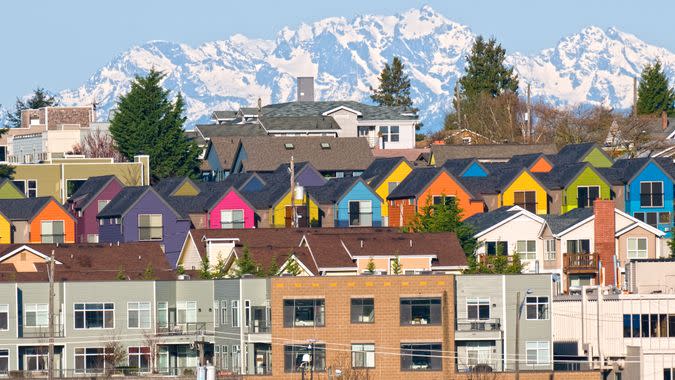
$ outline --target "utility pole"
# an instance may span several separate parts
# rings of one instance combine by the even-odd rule
[[[599,359],[600,369],[601,373],[603,369],[604,360],[601,348],[601,343],[600,330],[601,332],[600,323],[600,318],[599,320],[600,313],[601,291],[601,286],[599,285],[597,286],[596,313],[596,317],[597,339],[597,347]]]
[[[520,328],[521,309],[520,304],[520,292],[516,292],[516,315],[515,338],[515,380],[520,380],[519,374],[520,376],[519,357],[520,359],[519,350]]]
[[[294,158],[295,157],[291,156],[290,161],[290,186],[291,200],[292,216],[292,220],[291,227],[296,228],[298,224],[297,219],[295,201],[295,177],[294,162]]]
[[[48,312],[48,352],[48,379],[53,380],[54,376],[53,372],[54,368],[54,314],[53,310],[54,306],[54,285],[55,257],[54,250],[52,250],[51,255],[48,273],[49,281]]]
[[[527,85],[527,128],[529,140],[530,143],[532,143],[533,137],[532,123],[531,102],[531,87],[529,82]]]

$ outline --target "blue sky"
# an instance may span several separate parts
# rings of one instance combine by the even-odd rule
[[[75,0],[69,1],[36,0],[32,1],[9,1],[0,3],[0,42],[3,52],[0,56],[0,105],[12,106],[16,96],[26,94],[38,85],[54,91],[78,86],[115,55],[134,45],[151,40],[169,40],[196,45],[205,41],[224,39],[233,34],[240,33],[251,37],[272,38],[278,30],[285,26],[295,27],[302,22],[312,22],[328,16],[353,17],[360,14],[393,14],[428,4],[451,20],[467,25],[476,33],[495,36],[508,51],[535,53],[542,49],[554,46],[561,37],[574,33],[589,25],[604,27],[615,26],[648,42],[675,51],[675,37],[670,29],[675,8],[674,1],[576,0],[553,1],[545,0],[480,1],[472,0],[443,0],[409,1],[397,0],[281,1],[277,0],[219,1],[193,0],[188,1],[158,0]]]

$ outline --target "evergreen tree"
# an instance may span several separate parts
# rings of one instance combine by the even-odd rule
[[[254,261],[250,254],[248,247],[244,245],[243,251],[241,256],[235,260],[236,269],[235,270],[235,276],[240,278],[247,274],[250,274],[258,276],[260,273],[259,265]]]
[[[204,257],[203,261],[202,259],[199,275],[200,279],[211,279],[212,275],[210,269],[210,265],[208,257]]]
[[[473,237],[473,231],[469,226],[462,222],[462,213],[454,197],[447,197],[443,196],[443,201],[439,204],[432,204],[431,199],[427,199],[427,204],[416,216],[407,228],[413,232],[454,232],[457,236],[464,251],[467,256],[472,255],[474,251],[476,241]]]
[[[154,181],[171,176],[181,176],[185,175],[194,177],[198,173],[199,161],[199,151],[197,146],[185,136],[183,128],[186,119],[183,115],[185,110],[185,105],[181,93],[176,94],[174,102],[169,101],[170,92],[162,87],[160,83],[166,75],[153,69],[146,77],[137,76],[131,85],[131,89],[127,94],[120,96],[117,106],[117,111],[111,120],[110,132],[120,153],[130,161],[137,154],[150,154],[150,162],[151,174]]]
[[[402,274],[402,267],[398,256],[396,256],[392,262],[391,266],[391,270],[394,275],[398,275]]]
[[[273,259],[271,264],[267,271],[267,276],[270,277],[278,276],[280,268],[278,262],[277,263],[277,258],[276,255]]]
[[[474,42],[470,55],[466,57],[466,74],[459,80],[462,88],[462,97],[466,97],[470,100],[475,98],[482,94],[488,94],[494,97],[498,96],[508,91],[515,93],[518,91],[518,78],[513,72],[513,68],[507,68],[504,64],[506,52],[494,38],[485,41],[482,36],[478,36]]]
[[[217,262],[213,269],[211,276],[211,278],[216,279],[220,279],[225,278],[227,274],[225,262],[222,258],[223,257],[219,257]]]
[[[8,122],[6,127],[11,128],[17,128],[21,127],[21,114],[23,110],[30,109],[37,109],[50,106],[56,106],[59,104],[58,100],[43,88],[39,87],[33,91],[33,95],[25,101],[24,101],[19,98],[16,99],[15,110],[13,113],[8,114]]]
[[[404,73],[404,65],[398,57],[394,57],[391,65],[387,62],[379,77],[380,86],[376,89],[371,89],[373,93],[370,98],[379,105],[390,106],[404,106],[412,109],[413,104],[410,95],[411,84],[407,74]]]
[[[155,274],[154,267],[149,263],[146,267],[143,273],[142,278],[144,280],[155,280]]]
[[[366,270],[367,268],[368,273],[373,274],[375,273],[376,266],[372,257],[371,257],[368,262],[367,265]]]
[[[176,273],[179,275],[183,275],[185,274],[185,270],[183,265],[181,264],[179,264],[176,268]]]
[[[297,262],[293,257],[291,253],[288,259],[288,263],[284,269],[284,273],[286,273],[290,274],[294,276],[297,276],[302,273],[302,270]]]
[[[638,89],[638,98],[636,106],[637,114],[641,115],[650,114],[658,114],[664,111],[670,116],[675,115],[675,91],[670,87],[668,79],[662,67],[661,62],[657,60],[653,65],[649,64],[642,70],[640,83]]]

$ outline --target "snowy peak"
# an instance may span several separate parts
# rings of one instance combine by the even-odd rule
[[[467,26],[451,21],[428,5],[392,15],[363,15],[353,18],[333,17],[281,29],[272,40],[253,39],[238,33],[217,41],[207,42],[195,47],[168,41],[153,41],[134,47],[116,56],[79,87],[61,92],[64,104],[90,104],[95,101],[101,104],[104,114],[115,106],[116,98],[128,91],[130,81],[137,75],[144,75],[153,67],[166,72],[165,87],[182,92],[186,101],[189,124],[206,122],[212,110],[254,105],[260,97],[263,103],[291,101],[295,99],[295,76],[314,76],[316,99],[347,99],[367,101],[371,88],[378,85],[377,78],[384,64],[394,56],[401,57],[411,78],[413,100],[420,109],[425,128],[433,130],[441,127],[444,114],[451,109],[451,97],[456,81],[464,73],[465,59],[476,36]],[[562,38],[555,46],[530,56],[510,52],[507,61],[519,75],[521,86],[531,83],[533,98],[557,105],[584,103],[604,104],[619,108],[629,108],[632,97],[632,81],[645,65],[659,58],[669,75],[675,74],[675,55],[665,49],[648,44],[633,35],[614,28],[604,29],[591,25],[575,34]]]

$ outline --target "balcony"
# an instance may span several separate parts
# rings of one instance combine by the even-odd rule
[[[162,326],[157,326],[157,335],[168,336],[198,335],[209,335],[214,333],[207,331],[207,326],[206,322],[191,322],[187,323],[174,323]]]
[[[585,273],[592,274],[597,273],[598,269],[598,255],[593,253],[574,253],[570,254],[563,254],[563,273]]]
[[[20,337],[30,339],[30,338],[43,339],[49,338],[49,327],[47,326],[29,327],[23,326],[22,331]],[[54,337],[57,338],[64,337],[64,329],[63,325],[59,324],[54,324]]]
[[[455,340],[471,340],[482,339],[497,340],[501,339],[502,332],[501,327],[501,322],[499,318],[493,318],[482,320],[476,320],[461,318],[457,318],[456,325]]]
[[[248,335],[247,336],[247,341],[250,343],[267,343],[271,344],[271,325],[269,321],[263,320],[253,319],[250,324],[247,328]]]

